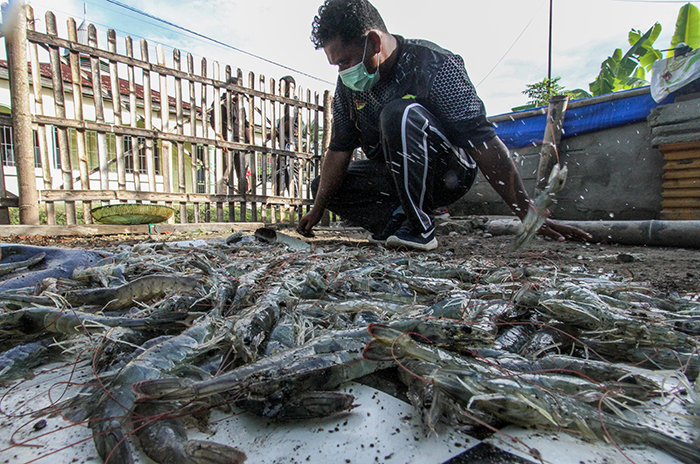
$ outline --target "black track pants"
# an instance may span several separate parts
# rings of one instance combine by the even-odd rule
[[[477,172],[475,163],[462,149],[452,145],[447,138],[439,121],[421,105],[412,100],[404,99],[389,103],[383,110],[380,119],[380,135],[384,160],[378,156],[372,159],[351,162],[346,176],[338,192],[328,204],[328,209],[353,224],[361,226],[372,232],[381,232],[395,209],[401,204],[414,230],[425,233],[432,225],[432,211],[437,207],[449,205],[464,195],[472,185]],[[316,194],[319,178],[312,181],[312,191]]]

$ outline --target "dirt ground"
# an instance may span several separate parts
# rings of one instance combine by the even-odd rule
[[[513,251],[513,235],[493,236],[478,227],[478,221],[470,221],[467,227],[458,231],[438,230],[439,247],[435,252],[445,258],[457,260],[478,257],[485,260],[496,262],[515,269],[525,265],[552,265],[560,267],[583,266],[591,273],[601,275],[613,280],[632,280],[649,284],[663,294],[674,292],[700,299],[700,249],[688,249],[571,242],[559,243],[537,236],[526,247],[517,251]],[[42,236],[4,237],[0,242],[32,245],[109,250],[120,244],[131,244],[147,241],[167,241],[225,239],[230,233],[208,233],[199,231],[155,235],[131,236],[121,235],[86,237],[46,237]],[[333,227],[327,228],[316,227],[316,237],[309,239],[301,237],[291,229],[282,229],[284,233],[304,239],[318,246],[334,246],[343,244],[353,246],[376,247],[368,241],[369,234],[358,228]]]

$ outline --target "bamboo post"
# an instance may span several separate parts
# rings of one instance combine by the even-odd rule
[[[150,69],[146,68],[142,68],[143,78],[144,106],[145,130],[153,131],[152,112],[152,95]],[[154,159],[153,152],[153,139],[149,137],[145,139],[146,151],[146,168],[148,179],[148,183],[149,191],[153,192],[156,191],[156,185]],[[141,39],[140,44],[142,61],[149,62],[149,58],[148,45],[146,39]],[[168,156],[164,153],[162,157]],[[162,103],[162,94],[161,96],[161,105]]]
[[[209,138],[209,117],[207,109],[207,85],[203,82],[201,85],[201,97],[202,119],[202,134],[203,138]],[[207,194],[211,193],[210,186],[210,170],[209,147],[208,145],[204,145],[203,149],[204,163],[204,189]],[[207,63],[206,58],[203,57],[201,61],[201,76],[206,79],[207,76]],[[205,205],[205,222],[211,222],[211,209],[210,204],[208,201]]]
[[[129,88],[129,103],[130,125],[133,129],[138,127],[137,114],[137,107],[136,87],[134,70],[134,66],[130,64],[127,67],[127,73]],[[134,140],[134,137],[131,137],[132,172],[135,191],[141,191],[140,180],[138,146],[138,139]],[[126,36],[126,53],[129,58],[133,58],[133,41],[130,36]]]
[[[268,135],[267,126],[267,116],[268,100],[262,96],[261,101],[261,141],[263,146],[267,146]],[[260,168],[262,181],[261,184],[261,195],[266,198],[268,194],[267,184],[268,174],[268,155],[264,152],[261,157],[261,164]],[[266,202],[261,205],[261,221],[265,224],[267,221],[267,212],[268,206]],[[265,76],[261,74],[259,79],[261,92],[265,92]]]
[[[314,157],[312,162],[310,164],[309,168],[311,172],[311,180],[315,179],[320,173],[319,158],[320,160],[320,145],[319,141],[320,121],[320,113],[318,109],[320,102],[320,96],[318,92],[314,92],[314,102],[317,108],[314,110],[313,127],[313,153]],[[308,198],[313,198],[313,193],[309,182],[307,186],[308,192]],[[310,210],[307,206],[307,212]]]
[[[314,110],[313,127],[313,153],[315,158],[320,157],[319,142],[319,138],[320,114],[318,108],[320,101],[320,97],[317,91],[314,94],[314,102],[317,108]],[[318,175],[317,171],[315,174]]]
[[[539,163],[537,173],[537,180],[534,194],[537,195],[546,187],[549,175],[554,165],[558,163],[559,159],[557,147],[561,139],[562,129],[566,110],[569,98],[568,95],[557,95],[551,97],[549,103],[547,117],[547,121],[541,149]]]
[[[257,153],[253,151],[248,154],[250,161],[249,167],[251,174],[248,188],[246,192],[256,196],[257,188],[257,163],[256,161]],[[248,134],[249,144],[255,145],[255,98],[251,91],[249,97],[249,115],[250,121],[248,129]],[[251,201],[252,221],[254,222],[258,222],[258,218],[257,203]],[[255,76],[252,70],[249,74],[249,79],[248,86],[250,90],[254,90],[255,84]],[[244,180],[243,186],[246,186],[245,180],[247,176],[247,170],[243,165],[242,176]],[[243,223],[246,221],[246,216],[244,210],[241,215]]]
[[[280,113],[278,134],[279,140],[279,149],[285,151],[287,148],[287,141],[288,131],[286,130],[286,126],[288,115],[288,105],[285,103],[280,105]],[[280,154],[276,166],[278,179],[277,184],[277,191],[276,195],[283,196],[286,183],[287,172],[286,167],[289,159],[286,155]],[[287,80],[279,80],[280,92],[280,96],[284,97],[288,95],[287,84]],[[285,204],[280,213],[281,221],[284,222],[283,217],[286,206]]]
[[[224,156],[223,149],[216,146],[215,163],[216,194],[220,195],[225,193],[225,183],[223,165]],[[219,139],[223,139],[222,133],[221,108],[221,92],[219,84],[215,84],[214,89],[213,109],[214,113],[214,126],[215,138]],[[223,222],[223,203],[217,201],[216,206],[217,222]],[[218,83],[220,80],[220,66],[217,60],[213,62],[214,67],[213,74],[214,81]]]
[[[301,183],[304,187],[305,193],[301,196],[306,199],[311,199],[311,194],[310,183],[313,178],[311,176],[311,171],[312,159],[311,157],[304,160],[304,166],[303,173],[304,177]],[[313,111],[310,107],[307,109],[306,122],[306,148],[305,152],[308,156],[313,154],[312,141],[312,135],[311,137],[312,127]],[[315,100],[312,100],[312,94],[310,89],[307,89],[307,103],[311,104]],[[302,215],[306,212],[308,212],[308,207],[301,207]]]
[[[299,111],[298,107],[294,104],[289,106],[289,131],[290,151],[300,152],[301,138],[298,131],[300,128],[298,123]],[[297,155],[295,154],[288,158],[289,197],[293,199],[297,199],[299,194],[297,187],[298,179],[295,173],[295,167],[297,167]],[[297,210],[296,206],[292,203],[290,209],[289,219],[291,224],[296,223],[296,218]],[[297,90],[296,86],[293,82],[288,89],[288,98],[297,99]]]
[[[70,50],[70,62],[73,94],[74,114],[75,121],[84,122],[82,80],[79,52]],[[76,129],[76,144],[81,190],[90,190],[89,181],[89,169],[84,128]],[[76,24],[74,18],[69,18],[67,22],[68,34],[69,41],[78,43]],[[91,212],[92,206],[92,202],[88,200],[82,201],[84,223],[88,224],[92,222]]]
[[[31,64],[32,84],[35,106],[35,113],[39,115],[44,115],[43,102],[43,96],[41,75],[38,54],[38,48],[36,43],[30,42]],[[49,155],[48,143],[46,129],[46,125],[38,124],[38,137],[41,160],[43,187],[46,190],[52,190],[51,161]],[[53,201],[46,201],[47,225],[55,225],[55,206]],[[34,31],[35,29],[33,8],[28,4],[26,8],[27,14],[27,28]],[[3,195],[4,195],[4,174],[0,163],[0,178]],[[0,208],[0,224],[4,219],[4,214],[9,213],[6,207]]]
[[[279,194],[277,186],[278,184],[276,179],[277,175],[277,163],[278,155],[273,151],[278,147],[277,143],[278,143],[277,110],[277,103],[275,100],[271,100],[271,147],[273,150],[270,158],[271,186],[271,192],[273,196]],[[277,220],[277,213],[278,209],[277,205],[273,203],[270,207],[271,209],[271,223],[274,224]],[[276,83],[274,78],[270,78],[270,94],[274,97],[276,93]]]
[[[49,50],[51,67],[55,114],[57,118],[66,119],[65,100],[63,82],[61,71],[61,62],[58,47],[49,45]],[[61,163],[62,178],[63,182],[62,189],[73,190],[72,166],[71,162],[68,137],[66,128],[58,127],[58,140]],[[77,223],[75,205],[75,201],[65,201],[66,224],[73,225]],[[47,11],[45,15],[47,34],[53,37],[57,37],[56,19],[52,11]]]
[[[105,123],[100,64],[100,60],[98,56],[90,56],[93,93],[93,98],[95,106],[95,115],[97,123]],[[108,166],[109,162],[107,148],[106,133],[99,131],[97,132],[98,146],[98,154],[100,178],[100,186],[102,190],[109,190],[109,175]],[[98,49],[98,44],[95,25],[91,24],[88,27],[88,43],[91,48]]]
[[[311,131],[312,109],[309,107],[307,107],[306,112],[306,132],[305,134],[306,148],[305,152],[310,155],[311,151]],[[311,89],[307,89],[306,102],[310,105],[312,102],[312,96]]]
[[[184,134],[184,120],[182,94],[182,81],[180,77],[175,77],[176,111],[176,132],[179,136]],[[178,189],[179,193],[186,193],[186,171],[184,147],[184,143],[180,141],[177,142],[178,158]],[[188,222],[187,213],[187,204],[183,201],[179,201],[180,211],[180,221],[183,225]],[[181,72],[181,55],[179,49],[173,49],[173,57],[174,69]]]
[[[161,131],[167,134],[170,130],[169,126],[170,118],[170,107],[168,94],[167,75],[159,72],[159,86],[161,117]],[[172,192],[172,175],[173,170],[172,163],[172,142],[163,140],[162,143],[162,151],[161,155],[163,182],[165,192]],[[156,48],[157,62],[159,66],[165,67],[166,63],[164,54],[164,50],[161,44],[157,44]],[[166,202],[166,206],[172,207],[172,202]],[[180,170],[183,167],[179,166]]]
[[[193,137],[197,135],[196,124],[197,126],[196,109],[195,83],[192,79],[188,80],[189,90],[190,134]],[[198,147],[195,142],[191,142],[190,156],[191,160],[190,167],[191,171],[192,191],[198,194]],[[190,77],[194,76],[194,64],[192,54],[188,52],[187,59],[188,73]],[[199,202],[193,203],[194,217],[194,223],[198,223],[201,221],[200,217]]]
[[[122,126],[122,111],[120,87],[119,82],[117,61],[111,59],[109,64],[110,72],[111,92],[115,126]],[[126,184],[125,161],[123,135],[115,135],[115,146],[117,173],[118,190],[126,190]],[[116,38],[116,34],[113,29],[109,29],[107,33],[108,37],[108,50],[115,54],[117,53]]]
[[[242,134],[241,128],[243,124],[241,117],[242,96],[237,94],[235,105],[233,101],[233,91],[227,87],[225,104],[227,121],[226,127],[227,127],[225,139],[229,141],[234,141],[233,130],[233,110],[238,116],[239,128],[237,134],[239,142],[244,141]],[[240,187],[240,178],[236,176],[236,167],[241,156],[234,150],[228,149],[227,154],[228,163],[227,166],[229,187],[228,192],[232,195],[236,195],[236,185],[238,190],[242,194]],[[229,202],[229,222],[235,222],[235,202]],[[226,85],[232,83],[232,68],[228,64],[225,69]],[[241,85],[241,80],[238,75],[236,79],[236,84]]]
[[[13,145],[17,168],[19,203],[19,218],[21,224],[38,225],[39,221],[38,194],[34,164],[32,121],[29,103],[29,72],[27,64],[27,55],[26,12],[24,4],[20,2],[13,2],[8,6],[3,6],[3,21],[5,25],[12,24],[11,30],[5,32],[6,51],[9,63],[13,133]],[[4,207],[0,209],[0,223],[9,224],[9,210]],[[6,197],[3,173],[0,195]]]
[[[324,113],[323,134],[321,164],[322,166],[326,152],[330,144],[332,110],[331,112],[332,99],[330,91],[326,90],[324,94],[323,115]],[[327,209],[324,213],[321,223],[324,227],[330,225],[330,214]]]
[[[281,197],[285,196],[285,188],[287,181],[287,164],[289,159],[286,154],[281,153],[287,150],[287,140],[288,132],[286,129],[286,121],[288,113],[288,104],[280,102],[279,107],[279,124],[278,133],[280,154],[278,154],[276,167],[277,175],[277,195]],[[287,87],[287,80],[279,80],[279,94],[282,98],[288,94]],[[280,212],[280,222],[285,222],[286,210],[288,206],[286,203],[279,206]]]

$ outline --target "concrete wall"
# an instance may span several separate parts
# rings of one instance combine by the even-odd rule
[[[566,220],[635,220],[658,219],[661,211],[662,177],[664,161],[662,154],[651,145],[651,134],[648,122],[643,122],[599,131],[562,140],[560,147],[562,164],[568,166],[568,177],[566,186],[559,196],[558,204],[552,208],[552,218]],[[485,214],[510,215],[511,211],[480,174],[475,184],[468,194],[450,207],[450,212],[454,215]],[[539,146],[510,149],[529,193],[533,192],[539,157]]]

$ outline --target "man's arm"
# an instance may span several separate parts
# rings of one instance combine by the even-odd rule
[[[506,146],[497,136],[489,141],[467,150],[489,183],[508,205],[518,218],[523,219],[531,206],[530,200],[521,178]],[[577,228],[564,225],[548,219],[539,231],[542,234],[558,241],[563,241],[568,238],[575,238],[581,240],[591,239],[590,235]]]
[[[352,151],[347,152],[327,150],[322,167],[319,186],[314,199],[314,204],[311,210],[300,219],[297,229],[302,235],[310,235],[312,229],[321,219],[324,211],[329,201],[338,190],[344,179],[347,169],[352,157]]]

